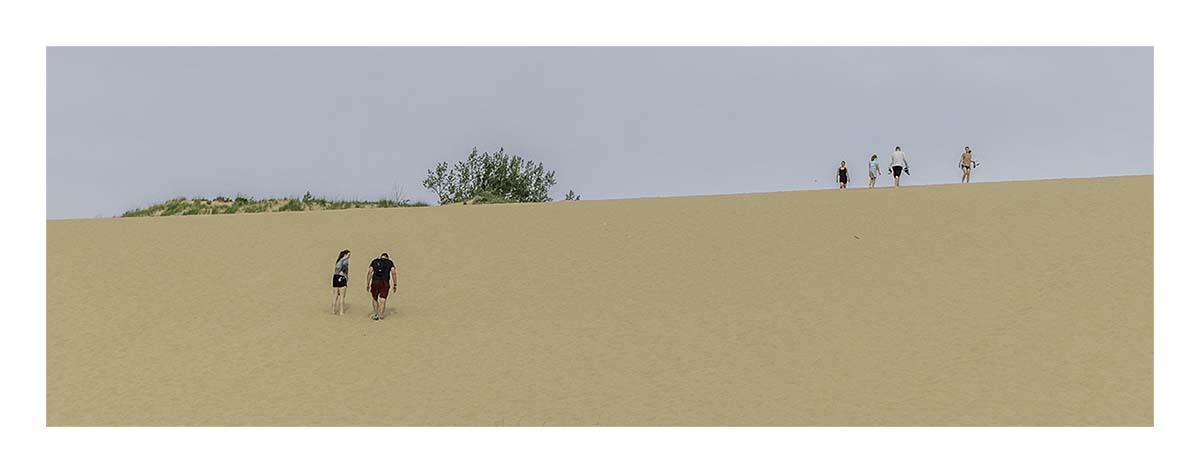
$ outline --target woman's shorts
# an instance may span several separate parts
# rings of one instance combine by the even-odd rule
[[[896,177],[900,176],[903,170],[903,166],[893,166],[891,167],[892,171],[892,175]]]
[[[346,287],[347,283],[347,277],[343,275],[334,275],[332,284],[334,288]]]

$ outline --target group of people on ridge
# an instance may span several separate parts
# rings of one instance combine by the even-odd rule
[[[898,145],[891,155],[889,174],[894,177],[894,187],[899,187],[901,173],[909,174],[909,167],[906,155]],[[966,146],[960,158],[959,165],[963,173],[962,182],[969,184],[971,169],[978,166],[978,162],[973,160],[970,147]],[[882,175],[877,155],[872,154],[868,165],[869,187],[874,189],[877,177]],[[844,160],[837,169],[836,179],[840,189],[846,189],[849,179],[849,171]]]

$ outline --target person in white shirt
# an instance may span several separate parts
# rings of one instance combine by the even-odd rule
[[[900,186],[900,177],[901,173],[907,170],[908,166],[906,155],[898,145],[891,155],[891,169],[895,184],[894,183],[895,188]]]

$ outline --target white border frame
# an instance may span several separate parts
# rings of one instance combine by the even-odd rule
[[[160,470],[210,471],[215,468],[320,471],[387,465],[434,469],[511,467],[524,469],[753,470],[804,465],[826,470],[1012,471],[1017,470],[1197,470],[1185,439],[1197,436],[1196,309],[1185,300],[1187,276],[1197,269],[1195,227],[1184,217],[1196,215],[1186,181],[1197,151],[1187,148],[1195,131],[1198,44],[1191,14],[1166,2],[1006,1],[1002,2],[906,1],[828,2],[806,5],[788,2],[610,1],[585,4],[550,1],[339,2],[237,1],[176,2],[115,0],[6,3],[1,7],[0,140],[6,208],[18,224],[2,234],[8,255],[17,256],[3,276],[12,303],[0,343],[6,370],[0,404],[6,440],[4,462],[23,469]],[[1155,254],[1155,428],[333,428],[45,428],[45,48],[49,45],[1110,45],[1155,46],[1155,171],[1173,170],[1156,177]]]

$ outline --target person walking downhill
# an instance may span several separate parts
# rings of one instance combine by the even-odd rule
[[[968,145],[962,155],[961,155],[959,164],[963,174],[961,183],[969,183],[971,171],[973,167],[977,166],[977,162],[973,160],[971,150]]]
[[[839,189],[846,189],[848,181],[848,169],[845,161],[841,161],[840,167],[837,170],[837,180],[839,184]]]
[[[900,178],[901,172],[907,172],[908,166],[906,155],[898,145],[891,155],[891,172],[894,178],[894,187],[900,187]]]
[[[881,174],[879,166],[879,162],[877,160],[877,155],[873,154],[870,158],[868,165],[869,184],[869,188],[875,188],[876,178]]]
[[[335,268],[332,285],[334,289],[334,295],[332,313],[336,315],[344,315],[344,308],[345,292],[348,281],[348,276],[350,256],[350,250],[346,249],[340,252],[335,263]]]
[[[368,274],[369,281],[367,289],[372,296],[374,309],[372,320],[380,320],[384,318],[389,290],[389,281],[393,292],[396,288],[396,273],[394,264],[386,252],[371,262]]]

